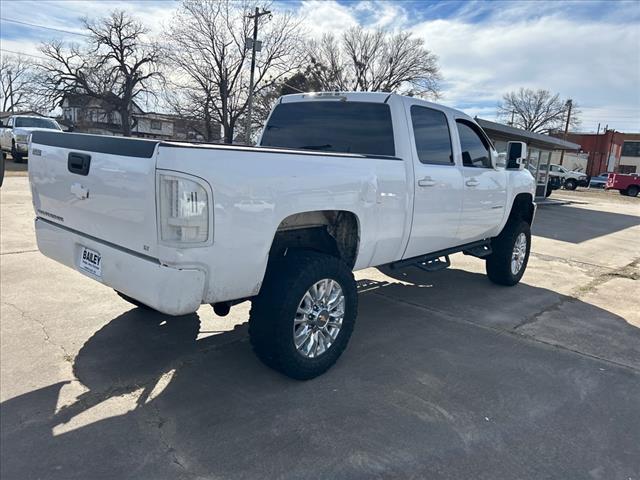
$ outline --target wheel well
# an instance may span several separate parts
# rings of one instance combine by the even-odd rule
[[[359,226],[357,216],[351,212],[338,210],[324,210],[298,213],[285,218],[278,227],[269,254],[270,259],[285,255],[288,249],[308,249],[328,254],[341,259],[351,268],[355,265],[359,242]]]
[[[509,222],[515,219],[521,219],[525,221],[530,225],[532,224],[534,213],[533,195],[526,193],[520,193],[515,197],[509,216],[508,222]]]

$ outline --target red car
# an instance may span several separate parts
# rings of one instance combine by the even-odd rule
[[[618,190],[623,195],[637,197],[640,190],[640,175],[636,174],[630,174],[610,173],[604,189],[613,189]]]

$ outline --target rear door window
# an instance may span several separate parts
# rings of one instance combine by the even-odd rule
[[[331,152],[351,153],[378,156],[395,156],[395,149],[391,114],[389,106],[383,103],[375,103],[340,101],[304,101],[292,103],[284,103],[276,106],[265,129],[261,142],[261,146],[279,147]]]
[[[413,105],[410,110],[415,140],[416,149],[420,163],[429,164],[453,165],[453,159],[450,134],[446,116],[443,112],[422,106]]]

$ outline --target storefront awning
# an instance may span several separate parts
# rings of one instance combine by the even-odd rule
[[[528,145],[547,150],[579,150],[581,145],[546,135],[531,132],[521,129],[502,124],[489,121],[484,119],[476,118],[475,120],[491,138],[499,138],[508,141],[522,141],[527,143]]]

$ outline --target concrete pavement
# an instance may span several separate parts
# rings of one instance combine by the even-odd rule
[[[236,306],[228,317],[217,318],[210,307],[202,307],[197,314],[176,318],[141,311],[120,300],[113,291],[38,254],[33,236],[31,202],[26,178],[8,177],[0,192],[0,342],[0,476],[4,479],[41,478],[141,478],[145,479],[262,478],[544,478],[640,479],[640,315],[638,311],[640,241],[640,200],[606,194],[581,196],[579,191],[559,194],[573,203],[539,209],[534,230],[533,253],[523,283],[513,288],[496,287],[485,278],[483,261],[460,255],[453,256],[451,270],[427,274],[414,268],[398,271],[370,269],[358,273],[361,296],[358,322],[349,347],[337,365],[324,376],[309,382],[294,382],[264,367],[252,354],[246,337],[247,303]]]

